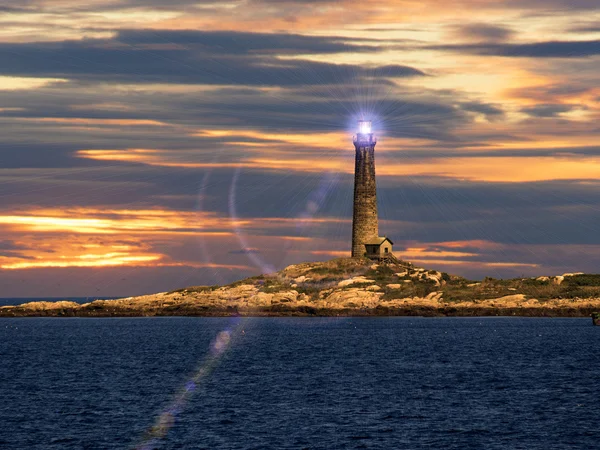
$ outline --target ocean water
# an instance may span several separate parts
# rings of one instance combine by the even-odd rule
[[[118,319],[46,318],[0,319],[0,449],[124,449],[128,448],[211,449],[586,449],[600,448],[600,327],[593,327],[589,319],[495,318],[170,318]]]

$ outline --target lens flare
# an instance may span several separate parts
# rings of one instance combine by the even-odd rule
[[[145,433],[141,441],[135,448],[138,450],[153,450],[158,448],[161,442],[166,436],[175,423],[177,416],[185,407],[191,396],[195,391],[200,383],[209,376],[218,365],[224,352],[230,347],[236,336],[243,333],[243,326],[246,321],[237,317],[231,327],[219,332],[215,339],[211,342],[208,354],[195,372],[192,378],[187,381],[160,415],[156,418],[155,422]]]

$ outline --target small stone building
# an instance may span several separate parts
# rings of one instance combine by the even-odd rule
[[[385,237],[379,237],[373,238],[364,243],[366,250],[366,257],[373,259],[383,259],[387,258],[392,257],[392,250],[393,242],[389,238]]]

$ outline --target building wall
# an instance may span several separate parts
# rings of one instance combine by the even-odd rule
[[[392,252],[392,245],[388,243],[390,242],[385,241],[380,247],[380,256],[386,256],[391,254]],[[385,252],[386,247],[388,249],[388,253]]]
[[[378,224],[375,167],[374,151],[375,143],[360,145],[356,142],[354,193],[353,231],[352,236],[352,257],[360,257],[364,255],[365,249],[364,243],[373,238],[378,236]]]

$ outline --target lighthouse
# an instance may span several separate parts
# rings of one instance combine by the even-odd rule
[[[358,130],[353,139],[355,148],[355,167],[352,242],[352,257],[361,257],[365,256],[375,259],[392,258],[392,241],[386,237],[379,237],[375,167],[375,146],[377,141],[372,131],[371,121],[361,120],[358,123]]]

